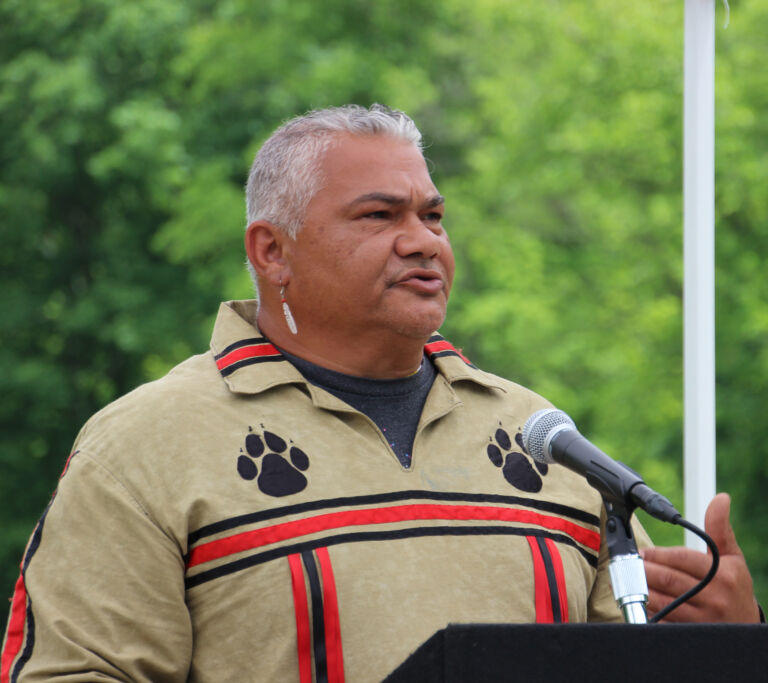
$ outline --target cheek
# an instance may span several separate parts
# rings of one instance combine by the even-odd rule
[[[387,234],[369,235],[367,239],[356,242],[349,242],[344,245],[343,257],[346,261],[346,266],[357,265],[360,270],[367,270],[372,276],[387,268],[388,263],[395,253],[394,245],[392,236]]]
[[[455,261],[452,249],[449,241],[446,238],[444,249],[441,251],[440,260],[449,276],[450,283],[452,281],[455,268]]]
[[[302,265],[308,273],[312,272],[326,281],[342,282],[347,286],[357,287],[361,296],[364,288],[370,288],[375,280],[385,277],[390,267],[390,259],[394,251],[392,236],[384,232],[377,234],[362,234],[358,231],[350,230],[345,231],[330,229],[326,226],[318,226],[312,236],[307,242]],[[397,269],[393,264],[390,269]]]
[[[312,269],[328,268],[332,270],[343,269],[344,265],[354,256],[355,246],[347,240],[333,238],[331,233],[319,228],[311,241],[307,242],[307,266]]]

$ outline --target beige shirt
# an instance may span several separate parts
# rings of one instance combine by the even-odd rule
[[[45,680],[67,671],[67,681],[306,681],[327,671],[328,680],[379,681],[440,627],[460,622],[620,621],[607,574],[607,559],[601,549],[601,498],[582,478],[559,466],[537,467],[518,445],[522,424],[547,401],[522,387],[475,368],[438,335],[426,347],[438,371],[421,416],[409,470],[402,467],[383,434],[369,418],[304,379],[255,328],[255,302],[232,302],[221,305],[209,352],[189,359],[158,381],[144,385],[98,412],[82,429],[56,493],[34,533],[24,559],[3,651],[4,680]]]

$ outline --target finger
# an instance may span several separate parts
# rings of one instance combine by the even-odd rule
[[[657,547],[643,549],[640,553],[646,563],[646,570],[648,563],[660,566],[667,567],[672,570],[694,577],[698,580],[702,579],[710,569],[712,562],[711,556],[705,553],[684,547]]]
[[[684,603],[677,607],[661,620],[661,622],[698,622],[703,620],[701,610],[697,605],[689,603]],[[675,599],[678,596],[673,596],[665,595],[653,590],[649,590],[649,597],[647,605],[647,614],[650,619]]]
[[[649,589],[654,589],[657,593],[675,598],[694,587],[701,580],[687,572],[680,571],[663,564],[646,561],[645,566],[646,579]]]
[[[674,599],[674,596],[670,596],[662,593],[649,587],[648,592],[648,600],[646,605],[646,609],[649,616],[652,616],[662,609]]]
[[[725,493],[720,493],[713,498],[708,507],[705,516],[705,529],[715,542],[721,555],[733,554],[738,555],[742,554],[729,520],[731,498]]]

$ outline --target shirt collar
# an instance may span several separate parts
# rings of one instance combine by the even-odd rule
[[[308,384],[303,376],[257,328],[258,301],[253,300],[223,302],[220,306],[213,331],[210,347],[219,372],[230,390],[235,393],[256,394],[278,385],[294,383]],[[425,351],[433,362],[438,372],[451,384],[458,381],[470,381],[485,387],[506,390],[499,379],[477,368],[458,350],[439,334],[434,334],[425,345]]]

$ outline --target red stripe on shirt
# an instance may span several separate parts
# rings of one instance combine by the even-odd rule
[[[288,555],[291,576],[296,620],[298,660],[300,677],[300,683],[312,683],[311,641],[309,616],[307,596],[301,559],[298,554]]]
[[[323,601],[325,628],[328,676],[328,683],[344,683],[344,675],[343,654],[340,627],[340,619],[335,581],[330,558],[327,548],[316,549],[316,555],[318,559],[321,571],[323,590]]]
[[[8,625],[7,637],[0,661],[0,682],[9,683],[11,667],[23,645],[26,620],[27,597],[23,574],[20,575],[16,583]]]
[[[66,461],[62,472],[59,478],[60,479],[67,473],[70,463],[72,459],[79,451],[78,452],[77,450],[72,452],[69,456]]]
[[[536,614],[535,623],[554,623],[554,618],[550,596],[548,583],[544,561],[536,538],[528,536],[527,539],[531,549],[534,573],[535,610]]]
[[[432,342],[425,345],[424,350],[430,355],[444,351],[454,351],[462,360],[468,364],[471,364],[469,360],[458,350],[446,340],[439,340],[441,341]]]
[[[578,542],[597,552],[600,545],[600,534],[565,519],[550,516],[528,510],[514,509],[504,507],[425,504],[419,504],[335,512],[283,523],[238,534],[203,544],[192,550],[187,564],[188,568],[233,554],[306,535],[344,527],[421,520],[501,521],[530,524],[565,533]]]
[[[559,598],[561,617],[562,623],[568,623],[569,619],[568,612],[568,605],[567,590],[562,559],[556,544],[553,540],[546,538],[545,542],[551,556],[555,574]]]
[[[280,355],[278,349],[271,344],[266,343],[253,346],[248,346],[236,349],[224,356],[216,360],[217,367],[220,371],[239,361],[250,358],[264,356]]]

